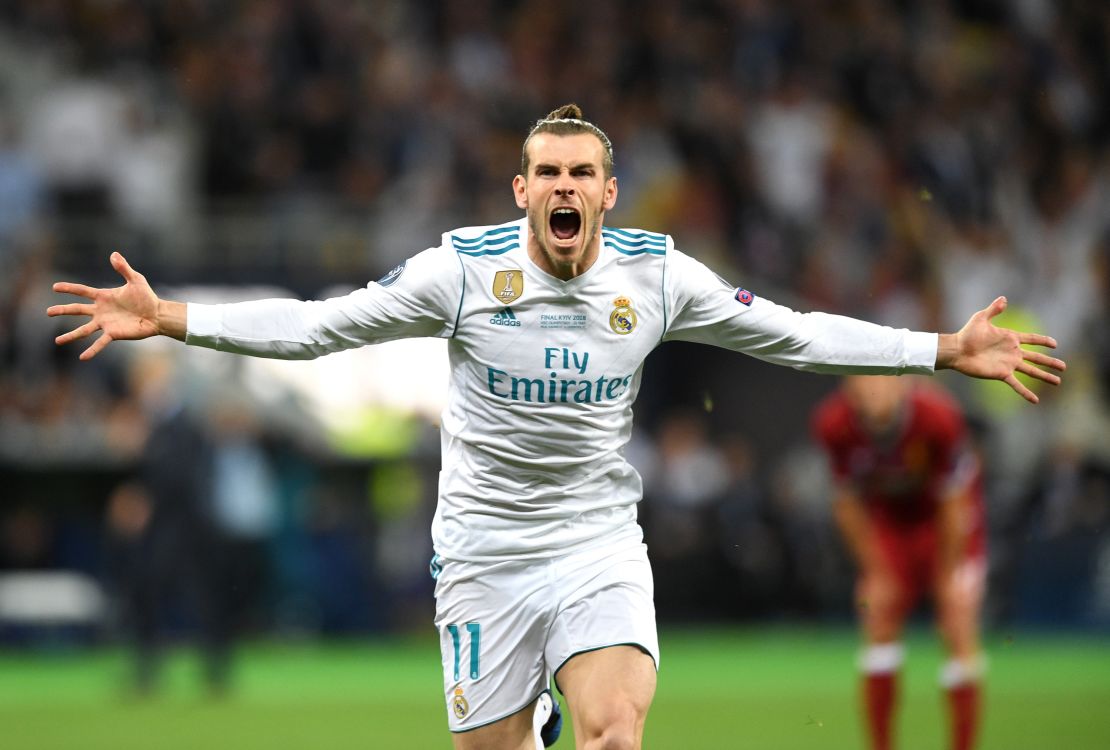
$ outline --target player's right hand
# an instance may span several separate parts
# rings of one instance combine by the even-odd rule
[[[143,275],[133,269],[119,252],[113,252],[109,262],[125,281],[124,286],[113,288],[96,288],[69,282],[58,282],[53,285],[53,291],[83,297],[91,302],[54,305],[47,309],[47,316],[76,315],[90,316],[89,322],[55,338],[56,344],[63,345],[88,336],[98,331],[103,332],[80,356],[81,361],[91,359],[114,340],[138,340],[159,334],[158,320],[159,300]]]

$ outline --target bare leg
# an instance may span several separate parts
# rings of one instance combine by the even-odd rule
[[[654,695],[657,679],[654,659],[636,647],[621,645],[580,654],[570,659],[557,673],[556,680],[567,701],[574,727],[575,745],[580,750],[640,750],[646,717]]]
[[[862,680],[862,695],[866,720],[871,746],[874,750],[890,750],[894,745],[893,719],[896,712],[898,691],[898,678],[903,658],[902,646],[900,642],[905,613],[902,589],[895,577],[886,572],[876,571],[861,578],[858,587],[857,600],[865,645],[861,660]]]
[[[985,570],[981,560],[964,561],[939,582],[936,595],[938,611],[939,628],[949,654],[949,660],[942,669],[941,684],[946,694],[951,724],[951,749],[956,750],[969,750],[973,747],[980,717],[980,686],[983,667],[980,646],[980,617],[984,590]]]

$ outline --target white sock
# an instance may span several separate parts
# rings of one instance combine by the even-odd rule
[[[873,644],[865,646],[859,657],[859,667],[865,674],[876,674],[896,672],[901,666],[905,657],[905,650],[903,644],[899,642],[892,642],[881,644]]]
[[[984,656],[979,655],[968,661],[962,661],[954,658],[947,661],[941,666],[939,674],[939,684],[945,689],[950,689],[962,685],[979,681],[986,670],[986,660]]]

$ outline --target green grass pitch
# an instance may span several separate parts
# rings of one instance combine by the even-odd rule
[[[438,654],[432,638],[291,646],[252,644],[239,653],[234,691],[220,700],[209,698],[200,687],[198,662],[190,651],[177,652],[168,662],[163,690],[154,698],[130,698],[125,689],[126,657],[119,649],[41,654],[0,652],[0,747],[13,750],[96,750],[224,748],[270,750],[301,748],[419,750],[450,747],[441,697]],[[856,698],[855,635],[841,629],[764,629],[734,630],[663,630],[659,687],[646,730],[644,748],[688,750],[742,748],[757,750],[849,750],[863,747]],[[981,750],[1101,750],[1110,746],[1110,640],[1019,634],[988,639],[990,663]],[[941,654],[934,638],[925,632],[910,638],[898,728],[903,750],[944,748],[942,703],[935,682]],[[569,725],[555,749],[574,747]]]

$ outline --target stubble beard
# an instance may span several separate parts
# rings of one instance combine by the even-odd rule
[[[579,234],[586,238],[580,246],[580,251],[577,258],[569,260],[547,246],[547,233],[549,229],[546,216],[542,216],[532,212],[528,212],[528,222],[533,236],[544,258],[550,266],[550,270],[556,272],[582,262],[586,257],[588,248],[596,241],[600,229],[602,212],[599,211],[589,216],[583,215]]]

